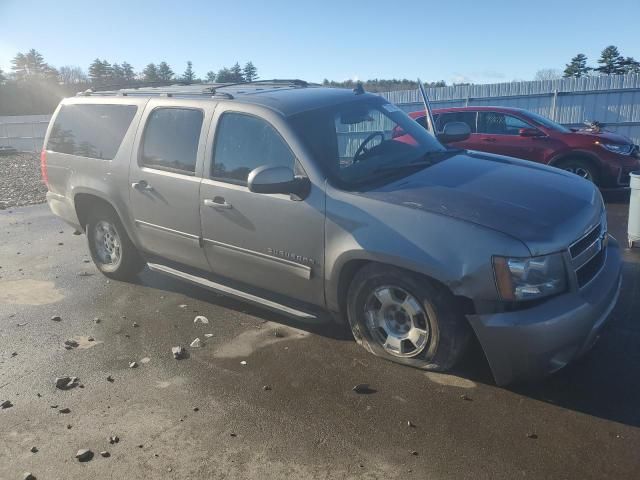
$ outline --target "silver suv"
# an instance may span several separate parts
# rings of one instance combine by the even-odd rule
[[[374,354],[412,367],[440,371],[452,368],[474,334],[480,342],[498,385],[555,371],[589,349],[616,302],[620,288],[621,258],[618,244],[608,233],[602,196],[591,183],[558,169],[502,156],[446,148],[442,143],[469,135],[464,126],[451,124],[436,138],[382,97],[361,91],[313,87],[300,81],[275,81],[238,85],[191,86],[88,92],[63,100],[51,120],[42,155],[42,172],[49,189],[47,197],[52,212],[86,234],[92,258],[105,276],[126,281],[145,267],[308,321],[321,321],[329,311],[336,320],[347,320],[358,343]]]

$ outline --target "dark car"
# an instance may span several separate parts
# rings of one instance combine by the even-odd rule
[[[627,137],[603,130],[581,130],[575,131],[538,114],[518,108],[494,107],[459,107],[461,108],[434,109],[433,113],[436,129],[441,132],[445,125],[452,122],[464,122],[470,127],[471,134],[466,140],[451,143],[452,146],[470,150],[476,150],[529,160],[550,165],[572,172],[592,181],[602,188],[614,188],[627,187],[629,183],[629,173],[640,168],[640,157],[639,148]],[[425,126],[425,111],[421,110],[409,115],[421,124]]]

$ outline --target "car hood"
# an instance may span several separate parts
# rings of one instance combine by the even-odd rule
[[[593,184],[559,169],[508,157],[477,152],[468,151],[454,154],[444,160],[409,176],[360,194],[369,198],[443,215],[470,222],[499,231],[522,241],[534,256],[563,250],[594,226],[601,220],[603,206],[600,193]]]
[[[623,144],[633,144],[633,141],[628,137],[615,133],[607,131],[602,131],[598,133],[593,132],[584,130],[580,130],[571,133],[574,135],[578,135],[585,136],[590,138],[594,141],[598,141],[602,143]]]

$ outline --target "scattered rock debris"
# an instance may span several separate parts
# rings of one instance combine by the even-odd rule
[[[65,377],[57,377],[55,380],[55,384],[56,388],[63,390],[67,390],[76,387],[78,384],[78,377],[63,376]]]
[[[64,341],[65,348],[69,349],[76,348],[80,345],[79,344],[76,340],[72,339],[68,339]]]
[[[65,408],[59,409],[59,413],[64,414],[69,414],[71,412],[70,408],[66,407]]]
[[[60,316],[56,315],[55,315],[51,317],[51,320],[57,322],[59,322],[63,319]]]
[[[101,319],[97,317],[96,317],[93,319],[94,323],[99,324],[101,321]]]
[[[193,407],[193,411],[196,412],[200,411],[199,410],[199,408],[197,407]]]
[[[237,437],[237,434],[232,432],[231,434],[230,432],[230,436],[233,437]]]
[[[539,436],[535,433],[527,433],[527,438],[532,439],[537,439],[538,437]]]
[[[23,480],[37,480],[37,479],[33,474],[29,472],[25,472],[23,475]]]
[[[129,363],[129,368],[137,368],[138,366],[137,362],[133,361]]]
[[[89,461],[93,458],[93,454],[94,455],[92,451],[88,449],[82,449],[78,450],[75,456],[76,459],[81,462],[85,462]]]
[[[195,348],[200,348],[202,345],[202,343],[200,339],[198,337],[191,342],[190,347]]]
[[[110,444],[114,444],[119,443],[120,440],[118,436],[116,435],[109,437],[109,442]]]
[[[281,330],[276,329],[274,332],[274,336],[277,338],[284,338],[284,334],[279,331]]]
[[[214,336],[212,333],[208,333],[204,334],[205,338],[210,338]]]
[[[416,456],[418,455],[418,452],[414,450],[413,450],[409,452],[411,455]]]
[[[16,352],[12,352],[11,355],[11,357],[15,357],[19,354]]]
[[[462,394],[461,396],[460,394],[460,398],[465,401],[473,401],[473,399],[467,395],[466,394]]]
[[[204,316],[199,315],[194,318],[194,323],[198,323],[207,324],[209,323],[209,320]]]
[[[32,446],[30,450],[31,453],[36,453],[38,452],[38,448],[36,446]]]
[[[67,424],[66,428],[68,429],[72,429],[72,425],[71,424]]]
[[[110,453],[107,451],[101,451],[100,454],[102,457],[106,458],[110,457]]]
[[[360,394],[368,394],[373,393],[376,391],[370,387],[369,384],[363,383],[362,384],[358,384],[353,387],[352,389],[355,393]]]
[[[0,403],[0,408],[3,409],[7,409],[13,407],[13,403],[9,400],[5,400]]]
[[[108,382],[113,383],[115,381],[113,377],[109,375],[107,378],[106,378]]]
[[[181,346],[174,346],[176,347],[172,347],[172,352],[174,359],[180,359],[184,358],[185,354],[185,349]]]
[[[272,389],[273,388],[269,385],[264,385],[263,388],[264,391],[271,391]]]
[[[187,305],[185,304],[180,304],[178,307],[182,309],[187,308]]]
[[[132,325],[135,329],[136,328],[140,326],[139,325],[137,322],[133,322]]]
[[[248,363],[244,360],[240,362],[241,365],[246,366],[247,364]]]
[[[410,428],[416,428],[416,425],[411,422],[412,421],[407,421],[407,426]]]

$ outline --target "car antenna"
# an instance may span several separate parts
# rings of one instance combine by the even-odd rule
[[[436,134],[435,126],[434,124],[433,117],[430,104],[424,85],[419,78],[417,80],[420,93],[425,107],[426,121],[428,129],[435,137]]]

